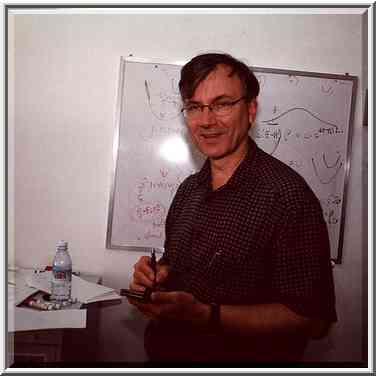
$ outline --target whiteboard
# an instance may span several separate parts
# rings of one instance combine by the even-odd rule
[[[131,249],[155,247],[163,249],[165,220],[169,206],[180,183],[189,175],[200,170],[205,158],[192,146],[181,112],[181,102],[178,87],[181,65],[131,58],[121,58],[116,123],[116,132],[114,140],[114,166],[108,220],[106,247],[110,249]],[[353,76],[282,70],[256,67],[252,68],[260,84],[260,94],[258,98],[258,115],[250,133],[260,148],[284,162],[304,177],[320,201],[328,228],[331,247],[331,257],[337,264],[341,262],[345,212],[346,190],[349,171],[349,157],[357,78]]]

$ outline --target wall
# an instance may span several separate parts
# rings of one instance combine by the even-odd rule
[[[15,260],[19,266],[41,266],[51,262],[57,240],[68,239],[75,269],[103,275],[105,284],[117,288],[127,286],[135,262],[142,252],[105,250],[105,241],[109,196],[113,164],[114,118],[120,56],[156,57],[169,61],[186,60],[196,53],[217,50],[229,52],[255,66],[356,75],[360,77],[358,93],[362,93],[362,46],[361,41],[362,21],[361,14],[342,14],[263,15],[239,14],[142,14],[90,14],[15,14],[15,49],[14,80],[10,78],[10,86],[15,91],[15,119],[9,123],[9,130],[14,133],[15,144],[8,153],[14,153],[15,168],[8,172],[15,182]],[[358,95],[355,117],[343,255],[343,264],[334,267],[339,321],[327,339],[313,342],[306,354],[306,360],[341,361],[361,361],[362,323],[360,310],[362,289],[362,194],[361,175],[362,153],[361,95]],[[125,302],[121,305],[103,309],[101,327],[101,361],[132,361],[145,359],[142,347],[143,321]]]
[[[7,189],[7,201],[8,211],[7,209],[8,230],[7,235],[8,251],[5,257],[8,265],[14,267],[15,263],[15,246],[14,242],[15,226],[15,216],[14,193],[15,189],[14,180],[14,172],[15,168],[14,161],[14,108],[14,91],[15,69],[14,71],[15,57],[15,21],[13,16],[8,19],[8,37],[7,41],[8,45],[8,58],[7,63],[9,68],[8,73],[9,85],[7,95],[8,108],[7,106],[8,124],[7,142],[8,150],[8,161],[7,166],[8,170]],[[7,333],[6,343],[8,355],[5,361],[7,366],[11,365],[14,361],[14,337],[13,333]]]

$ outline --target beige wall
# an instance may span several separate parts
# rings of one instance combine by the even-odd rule
[[[358,93],[362,93],[362,17],[354,13],[347,14],[226,14],[135,14],[131,15],[123,14],[15,14],[14,62],[9,75],[10,103],[14,92],[15,115],[10,112],[9,133],[9,155],[15,155],[15,159],[9,158],[9,182],[15,181],[15,204],[10,199],[10,231],[15,228],[15,262],[21,266],[41,266],[51,262],[56,242],[63,238],[69,241],[75,269],[103,275],[105,284],[118,288],[127,286],[134,262],[143,252],[105,250],[105,239],[112,166],[112,146],[115,128],[114,120],[120,56],[132,54],[137,57],[160,58],[169,61],[186,60],[196,53],[211,50],[219,50],[229,52],[255,66],[343,74],[347,72],[360,78]],[[362,152],[361,95],[358,94],[355,114],[343,253],[343,264],[335,267],[334,272],[337,294],[339,323],[334,327],[329,337],[313,343],[307,352],[307,360],[356,361],[361,360],[362,252],[362,183],[361,176]],[[142,344],[143,321],[124,304],[103,310],[101,328],[102,360],[125,361],[144,359]],[[13,250],[13,243],[10,236],[9,250]],[[10,43],[11,56],[14,48]]]

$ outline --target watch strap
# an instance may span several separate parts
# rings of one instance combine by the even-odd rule
[[[209,320],[209,327],[210,331],[217,331],[220,327],[220,305],[216,303],[212,302],[213,303],[209,303],[211,308]]]

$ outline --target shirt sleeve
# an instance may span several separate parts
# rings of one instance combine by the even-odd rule
[[[281,221],[272,253],[272,293],[275,300],[285,305],[299,315],[326,319],[330,321],[336,321],[334,284],[330,259],[330,246],[327,228],[319,201],[309,187],[294,190],[279,198],[280,217]]]

